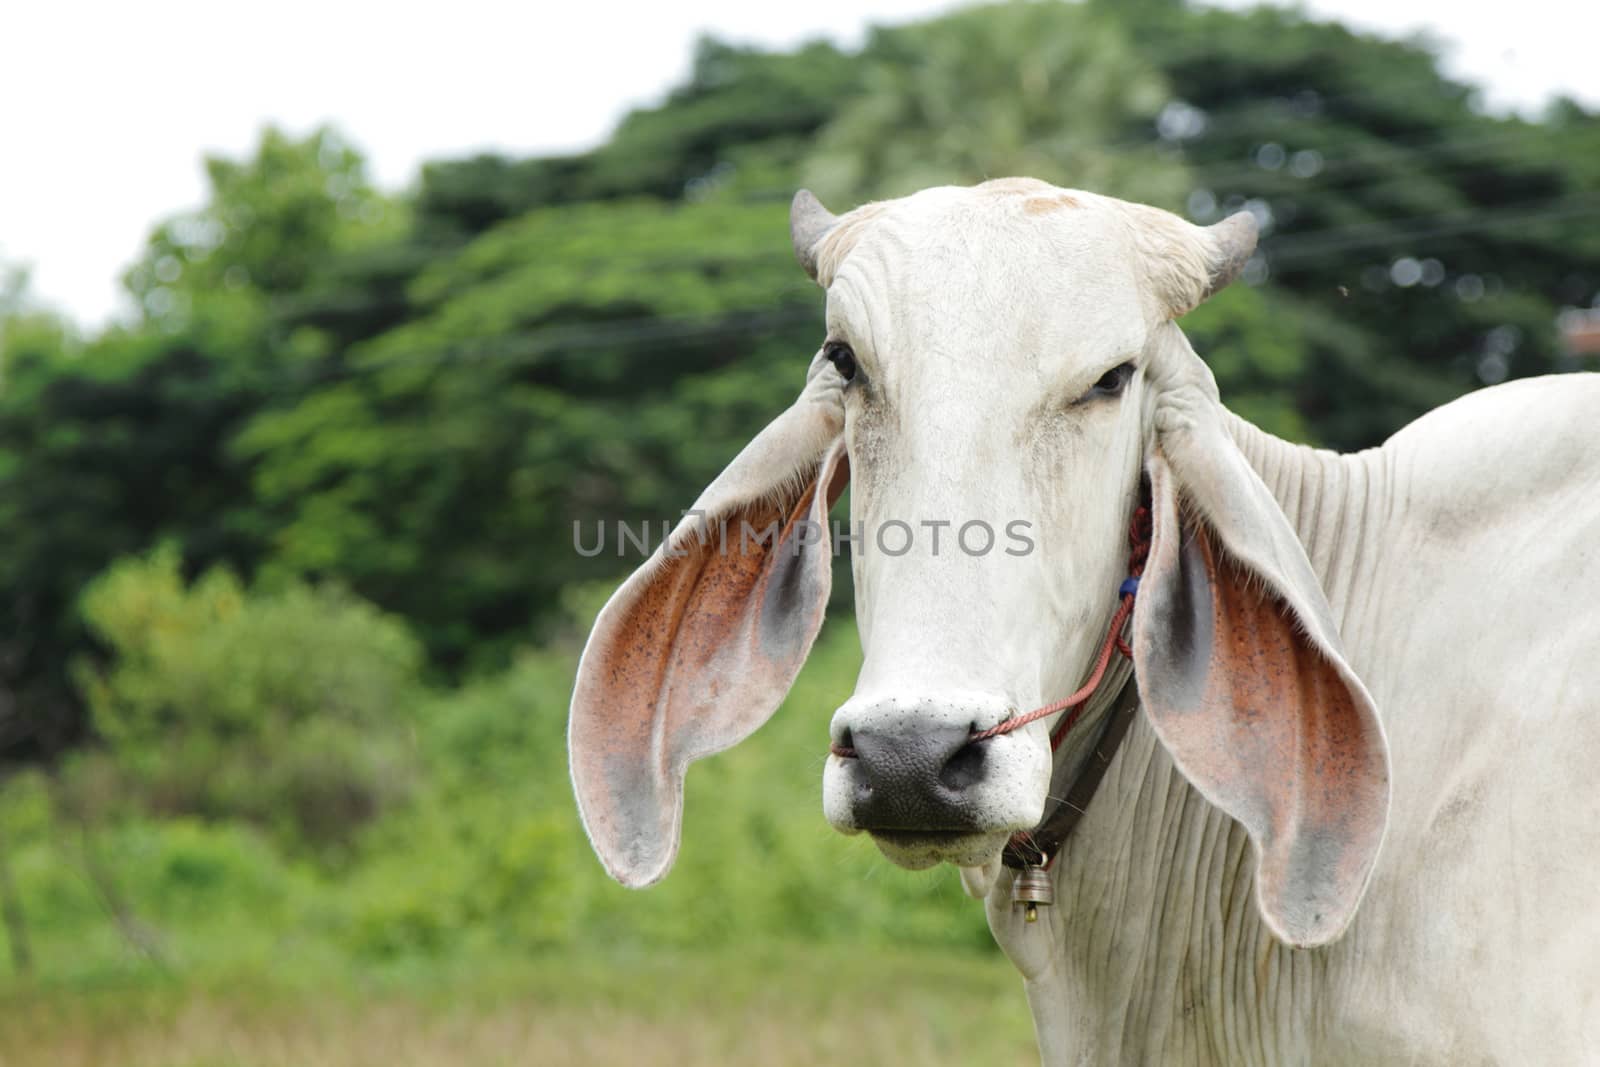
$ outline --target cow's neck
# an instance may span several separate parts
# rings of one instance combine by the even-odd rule
[[[1346,455],[1287,442],[1266,432],[1230,412],[1225,412],[1225,424],[1231,437],[1277,501],[1301,541],[1343,633],[1353,632],[1347,624],[1350,607],[1363,601],[1357,595],[1374,568],[1373,550],[1380,545],[1373,528],[1385,511],[1385,499],[1392,488],[1390,475],[1377,450]],[[1347,649],[1359,671],[1360,650]]]
[[[1023,973],[1045,1063],[1265,1064],[1306,1060],[1323,1023],[1316,1012],[1327,963],[1321,952],[1291,952],[1271,937],[1259,917],[1253,895],[1254,855],[1243,829],[1203,799],[1177,770],[1142,716],[1136,721],[1085,819],[1055,867],[1058,903],[1030,925],[1009,902],[1009,875],[988,897],[989,920],[998,940]],[[1363,504],[1376,490],[1376,476],[1361,459],[1289,444],[1229,415],[1229,432],[1290,519],[1340,619],[1360,584],[1352,563],[1360,549]]]
[[[1057,903],[1029,925],[1009,900],[1010,877],[1005,875],[987,900],[991,929],[1023,975],[1044,1064],[1155,1064],[1186,1067],[1304,1062],[1320,1020],[1315,1015],[1324,967],[1318,953],[1291,952],[1272,939],[1258,915],[1253,897],[1254,858],[1245,832],[1188,786],[1142,718],[1133,727],[1091,808],[1055,866]]]

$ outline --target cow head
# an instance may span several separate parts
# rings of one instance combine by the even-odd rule
[[[969,188],[938,188],[833,218],[806,192],[795,197],[791,230],[801,264],[827,291],[826,336],[799,399],[733,460],[659,552],[621,587],[599,616],[579,670],[569,735],[574,781],[586,827],[606,868],[625,885],[645,885],[664,875],[676,851],[686,764],[747,737],[781,703],[820,625],[829,590],[828,509],[848,479],[857,616],[865,657],[854,695],[832,717],[832,739],[855,754],[827,760],[824,813],[838,830],[870,833],[890,859],[906,867],[991,862],[1010,835],[1041,820],[1053,772],[1049,719],[976,743],[971,735],[1078,688],[1104,635],[1127,560],[1127,522],[1144,483],[1152,495],[1155,541],[1132,627],[1136,674],[1144,711],[1178,767],[1203,794],[1243,824],[1259,848],[1258,903],[1273,931],[1297,945],[1329,941],[1348,923],[1371,871],[1388,807],[1386,747],[1369,696],[1344,659],[1325,598],[1287,519],[1229,437],[1213,379],[1172,321],[1231,280],[1254,248],[1255,227],[1247,214],[1202,229],[1159,210],[1016,178]]]

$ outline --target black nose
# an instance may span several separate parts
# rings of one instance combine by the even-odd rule
[[[978,828],[968,809],[965,793],[984,778],[986,743],[971,743],[971,729],[942,727],[906,732],[854,731],[849,739],[857,757],[846,762],[852,775],[853,808],[857,827],[868,830],[970,831]]]

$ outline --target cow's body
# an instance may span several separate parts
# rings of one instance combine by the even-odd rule
[[[1293,951],[1269,937],[1251,901],[1254,869],[1244,831],[1189,787],[1148,727],[1138,720],[1057,868],[1059,905],[1033,926],[1020,921],[1003,876],[988,898],[993,932],[1024,975],[1046,1064],[1343,1065],[1600,1064],[1600,434],[1600,375],[1525,380],[1477,393],[1422,418],[1379,449],[1343,456],[1291,446],[1236,421],[1234,436],[1295,527],[1336,613],[1350,658],[1382,710],[1394,768],[1389,829],[1364,904],[1344,938],[1325,948]]]
[[[599,857],[622,883],[644,886],[666,874],[676,850],[686,765],[749,734],[780,704],[822,621],[831,570],[825,537],[806,536],[850,479],[852,523],[880,530],[893,523],[1030,520],[1036,552],[973,555],[931,545],[855,556],[856,612],[866,658],[853,697],[835,712],[823,788],[825,817],[842,833],[866,832],[900,866],[957,865],[1025,982],[1048,1065],[1499,1065],[1600,1063],[1600,436],[1600,375],[1569,375],[1488,389],[1429,414],[1376,450],[1344,457],[1278,442],[1225,411],[1210,373],[1173,320],[1229,282],[1255,246],[1247,215],[1200,229],[1164,212],[1021,179],[936,190],[835,218],[802,193],[791,226],[800,261],[828,291],[827,337],[800,396],[713,483],[664,549],[625,583],[600,615],[579,669],[569,740],[579,805]],[[1052,871],[1057,901],[1032,925],[1012,903],[1001,850],[1077,783],[1130,669],[1119,661],[1055,752],[1056,700],[1089,678],[1129,562],[1126,530],[1144,500],[1152,533],[1128,636],[1141,711]],[[753,549],[706,541],[705,529],[777,522],[783,533]]]

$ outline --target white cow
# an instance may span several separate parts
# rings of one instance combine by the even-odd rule
[[[1345,456],[1284,443],[1231,414],[1174,320],[1231,279],[1255,244],[1248,215],[1200,229],[1159,210],[1015,179],[927,191],[832,218],[805,192],[795,199],[793,234],[800,260],[827,291],[827,338],[798,401],[761,433],[708,489],[666,547],[621,587],[599,617],[579,668],[570,724],[571,771],[587,831],[610,874],[634,887],[660,879],[676,854],[685,765],[748,736],[781,702],[818,631],[829,589],[829,544],[816,525],[851,478],[856,602],[865,659],[854,696],[836,712],[824,782],[826,818],[843,832],[865,831],[901,866],[956,863],[1023,979],[1047,1064],[1600,1064],[1600,379],[1588,375],[1524,381],[1476,393],[1420,419],[1380,448]],[[972,735],[1079,688],[1101,646],[1128,563],[1127,523],[1145,493],[1154,516],[1153,548],[1130,625],[1139,712],[1073,834],[1049,868],[1057,902],[1028,924],[998,858],[1012,833],[1035,827],[1090,769],[1130,670],[1119,658],[1052,759],[1049,717],[977,742]],[[955,535],[1022,521],[1021,537],[982,554],[956,545]]]

